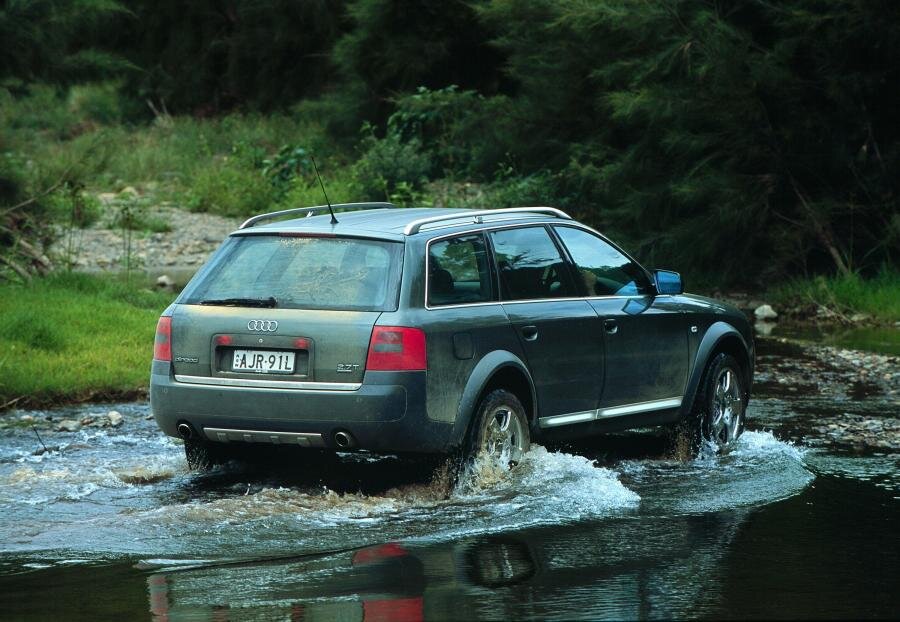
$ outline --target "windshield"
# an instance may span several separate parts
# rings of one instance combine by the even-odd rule
[[[179,303],[240,306],[274,306],[286,308],[380,311],[396,309],[402,244],[376,240],[268,235],[234,236],[211,261],[210,265],[184,293]]]

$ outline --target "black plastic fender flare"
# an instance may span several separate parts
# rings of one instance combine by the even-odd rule
[[[697,391],[710,358],[724,339],[732,337],[736,337],[742,345],[749,360],[751,350],[742,334],[729,323],[722,321],[717,321],[710,326],[705,333],[700,343],[695,357],[690,376],[681,406],[681,417],[688,416],[691,412]]]
[[[533,379],[524,362],[514,353],[504,350],[495,350],[482,357],[471,373],[462,394],[460,401],[452,435],[453,444],[460,447],[465,438],[471,420],[478,403],[479,398],[496,373],[505,368],[511,367],[522,373],[527,380],[531,393],[531,401],[537,411],[537,398]]]

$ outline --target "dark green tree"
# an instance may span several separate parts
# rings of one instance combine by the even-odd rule
[[[0,4],[0,86],[18,89],[31,82],[40,81],[65,84],[108,76],[128,68],[128,64],[120,57],[97,45],[97,33],[127,11],[115,0],[5,0]]]
[[[269,109],[287,106],[301,98],[315,96],[330,82],[335,72],[330,59],[331,48],[342,32],[343,4],[341,0],[258,0],[238,1],[200,0],[193,2],[125,0],[134,17],[122,21],[115,42],[116,48],[143,71],[132,75],[126,91],[140,101],[149,100],[172,111],[210,114],[238,107]]]
[[[757,0],[540,1],[494,0],[481,13],[500,34],[495,41],[509,57],[508,71],[520,86],[516,103],[522,115],[524,161],[536,169],[550,162],[563,173],[566,196],[575,196],[583,212],[604,228],[629,234],[652,260],[686,266],[717,281],[762,278],[798,268],[838,270],[870,269],[894,260],[900,234],[895,172],[899,163],[897,105],[900,100],[900,48],[892,43],[900,34],[900,5],[890,2],[852,2],[848,0],[796,0],[785,4]]]
[[[392,109],[391,99],[422,86],[433,89],[456,85],[464,90],[473,89],[483,93],[494,93],[501,87],[502,75],[499,70],[503,58],[498,50],[489,45],[490,36],[473,7],[479,3],[454,0],[439,2],[423,0],[353,0],[347,7],[352,26],[336,45],[334,55],[342,77],[362,100],[361,110],[373,121],[384,121]]]

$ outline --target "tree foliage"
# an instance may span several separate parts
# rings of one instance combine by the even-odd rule
[[[127,69],[129,65],[121,58],[95,45],[97,33],[128,11],[116,0],[4,0],[0,6],[0,86],[16,88],[37,80],[66,84],[102,77]]]
[[[692,268],[717,280],[763,278],[799,268],[850,270],[895,260],[900,234],[897,206],[898,128],[896,107],[900,97],[900,48],[893,44],[900,32],[900,5],[889,2],[858,3],[847,0],[796,0],[786,4],[752,0],[676,2],[668,0],[542,1],[494,0],[481,13],[499,31],[495,41],[509,56],[508,70],[520,88],[516,103],[522,113],[523,154],[534,169],[547,165],[547,153],[566,181],[564,195],[574,196],[576,209],[604,228],[622,231],[643,245],[643,255]]]
[[[113,106],[98,87],[75,98],[95,118],[138,120],[150,108],[205,116],[231,109],[287,109],[331,128],[330,142],[357,143],[358,163],[350,168],[360,186],[383,195],[416,199],[430,180],[473,181],[490,186],[489,200],[505,203],[532,199],[555,203],[635,246],[647,263],[677,267],[714,282],[759,282],[797,272],[875,273],[883,264],[895,265],[900,244],[897,173],[900,168],[900,4],[891,0],[484,0],[433,2],[421,0],[275,0],[174,2],[170,0],[8,0],[0,5],[0,80],[21,85],[39,79],[62,85],[114,72],[123,94],[138,107]],[[210,194],[229,194],[214,171],[209,172]]]
[[[171,111],[210,114],[239,106],[263,109],[282,107],[301,98],[317,95],[335,72],[329,56],[333,43],[341,33],[344,16],[341,0],[260,0],[238,1],[200,0],[189,2],[166,0],[123,0],[134,16],[121,21],[115,47],[143,71],[130,76],[128,94],[142,101],[148,99]]]

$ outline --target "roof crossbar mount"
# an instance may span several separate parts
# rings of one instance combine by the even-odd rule
[[[304,214],[308,217],[312,216],[319,212],[329,211],[329,206],[319,206],[294,208],[257,215],[249,218],[240,225],[239,229],[243,229],[252,227],[261,222],[275,219],[284,216],[295,214]],[[348,210],[383,209],[393,209],[397,207],[394,204],[385,202],[375,202],[373,203],[357,203],[333,204],[331,207],[335,209]]]
[[[570,216],[559,209],[548,207],[516,207],[510,208],[483,210],[474,210],[467,212],[448,214],[418,219],[407,224],[404,230],[404,235],[412,235],[418,233],[423,226],[445,221],[469,219],[476,224],[482,223],[485,216],[515,214],[530,215],[546,215],[569,220],[573,220]]]

